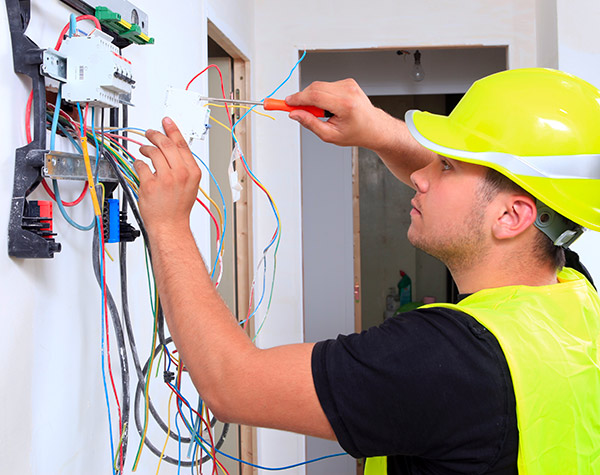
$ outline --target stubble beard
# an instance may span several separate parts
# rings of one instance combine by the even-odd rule
[[[443,262],[453,274],[466,268],[476,266],[486,254],[484,229],[482,225],[484,218],[486,205],[478,202],[476,206],[462,223],[456,223],[435,235],[419,234],[412,223],[409,229],[407,236],[412,245]]]

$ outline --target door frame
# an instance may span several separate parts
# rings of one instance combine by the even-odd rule
[[[238,163],[236,167],[242,187],[239,200],[234,203],[234,237],[235,259],[236,315],[239,320],[247,314],[253,276],[253,252],[252,245],[253,241],[252,220],[252,194],[251,183],[243,168]],[[233,93],[236,99],[245,100],[250,99],[250,61],[232,41],[208,18],[207,23],[207,35],[221,47],[227,54],[233,58]],[[243,425],[239,425],[239,453],[242,460],[256,464],[257,458],[257,441],[256,428]],[[235,129],[236,136],[249,167],[252,167],[251,134],[251,118],[249,114]],[[257,469],[245,464],[241,464],[240,471],[241,475],[250,475],[258,473]],[[246,330],[250,337],[254,336],[253,325],[248,325]],[[239,109],[235,109],[236,119],[239,119]]]

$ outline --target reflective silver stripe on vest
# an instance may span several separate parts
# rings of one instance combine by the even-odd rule
[[[507,170],[516,175],[564,179],[568,178],[585,179],[600,179],[600,154],[591,154],[548,156],[529,156],[525,157],[499,152],[473,152],[449,148],[435,143],[423,136],[417,129],[414,123],[413,116],[416,110],[410,110],[406,113],[405,121],[412,136],[423,146],[441,155],[453,157],[458,157],[476,161],[482,164],[493,163]]]

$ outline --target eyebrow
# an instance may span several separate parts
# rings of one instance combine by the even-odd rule
[[[460,162],[459,161],[443,155],[439,154],[437,154],[440,160],[444,160],[448,161],[451,165],[455,165]]]

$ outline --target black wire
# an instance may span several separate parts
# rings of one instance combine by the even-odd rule
[[[123,454],[123,463],[125,462],[128,440],[128,429],[130,406],[129,375],[128,361],[123,331],[119,317],[117,307],[107,284],[105,290],[105,297],[111,315],[118,347],[119,358],[120,362],[122,379],[122,419],[121,430],[123,434],[122,446]],[[103,286],[103,282],[101,274],[100,257],[102,251],[99,245],[99,231],[98,226],[94,226],[94,232],[92,250],[92,260],[95,277],[101,290]]]

